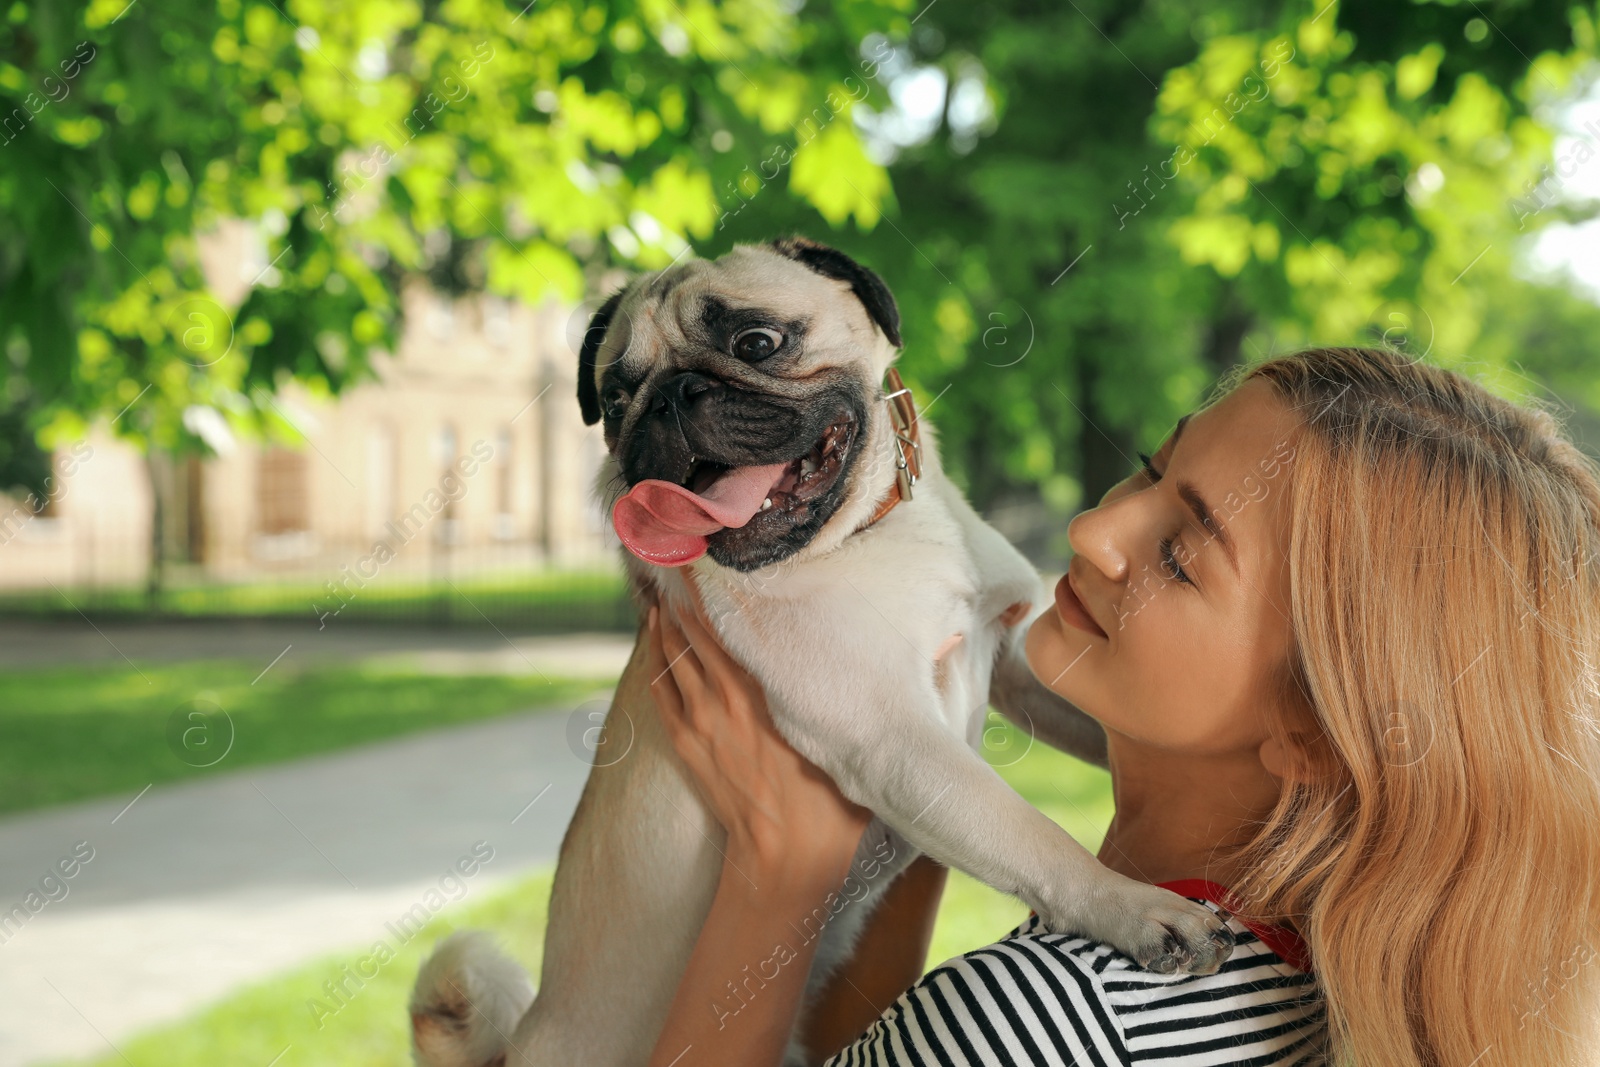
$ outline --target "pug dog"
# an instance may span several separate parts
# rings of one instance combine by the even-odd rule
[[[721,642],[763,685],[773,722],[796,750],[828,773],[844,795],[875,813],[852,865],[857,887],[821,928],[806,1003],[848,956],[883,890],[921,851],[1027,903],[1051,931],[1081,933],[1112,945],[1153,970],[1213,973],[1232,951],[1232,936],[1207,907],[1114,873],[1001,779],[978,752],[988,704],[1042,740],[1104,767],[1104,730],[1034,677],[1022,650],[1027,627],[1049,601],[1039,571],[978,515],[941,469],[934,427],[918,416],[892,365],[902,345],[898,307],[880,277],[841,252],[801,238],[786,238],[640,276],[595,313],[579,357],[578,397],[586,424],[602,423],[609,455],[595,489],[622,542],[629,581],[641,612],[653,595],[692,612],[685,582],[693,580]],[[597,757],[557,858],[537,999],[526,975],[477,933],[452,934],[420,969],[411,1004],[416,1062],[427,1067],[637,1067],[648,1059],[715,893],[725,838],[651,709],[619,690],[604,725],[604,758]],[[737,1013],[754,975],[739,973],[720,1012]],[[814,1062],[797,1037],[786,1050],[785,1067]],[[647,639],[642,630],[629,669],[637,668]]]

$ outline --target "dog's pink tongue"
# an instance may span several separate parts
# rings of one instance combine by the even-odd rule
[[[752,518],[789,464],[735,468],[723,474],[699,496],[684,487],[661,480],[644,480],[633,487],[614,507],[611,519],[621,542],[642,560],[661,566],[683,566],[696,560],[706,553],[708,536],[724,528],[741,528]]]

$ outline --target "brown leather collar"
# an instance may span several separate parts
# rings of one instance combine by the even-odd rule
[[[897,475],[896,482],[868,520],[857,528],[856,532],[866,529],[882,518],[900,502],[912,500],[912,487],[921,475],[922,468],[916,409],[910,390],[905,386],[897,369],[891,365],[887,373],[890,390],[885,395],[894,429]]]

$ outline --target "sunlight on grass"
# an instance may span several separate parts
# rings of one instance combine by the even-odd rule
[[[345,621],[356,619],[481,624],[486,619],[527,632],[569,632],[576,629],[632,630],[638,612],[628,597],[625,574],[614,565],[591,568],[531,570],[516,569],[500,573],[460,574],[443,583],[431,577],[386,575],[340,597],[329,594],[329,583],[302,577],[229,584],[203,573],[185,578],[175,572],[154,605],[144,585],[0,590],[0,609],[10,616],[61,616],[68,602],[92,616],[143,618],[152,613],[175,618],[282,618],[312,621],[326,611]]]
[[[55,667],[5,672],[0,678],[6,697],[0,708],[0,814],[125,791],[131,795],[149,784],[172,782],[344,748],[433,727],[460,724],[540,706],[571,707],[586,697],[609,692],[615,682],[506,675],[427,675],[372,666],[281,664],[262,676],[260,663],[217,660],[166,664]],[[227,713],[208,721],[199,734],[172,730],[172,719],[198,699]],[[181,738],[212,744],[218,761],[202,767],[212,757],[199,744],[185,752]]]

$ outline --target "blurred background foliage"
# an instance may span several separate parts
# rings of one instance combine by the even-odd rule
[[[263,0],[0,0],[0,341],[6,351],[0,480],[30,486],[43,470],[36,448],[74,439],[96,417],[148,448],[204,451],[182,414],[196,405],[217,410],[240,432],[292,435],[270,397],[290,377],[330,394],[370,373],[374,354],[395,343],[400,280],[420,272],[447,290],[596,301],[607,269],[641,270],[798,230],[869,262],[895,289],[905,322],[904,371],[939,430],[947,467],[991,518],[1015,504],[1061,516],[1095,501],[1229,366],[1307,343],[1388,341],[1526,398],[1551,389],[1600,411],[1593,299],[1528,267],[1529,234],[1591,215],[1551,170],[1561,110],[1592,88],[1600,7],[1543,0],[1299,2],[1177,0],[965,3],[888,0]],[[204,288],[195,237],[228,216],[261,221],[269,262],[236,306]]]

